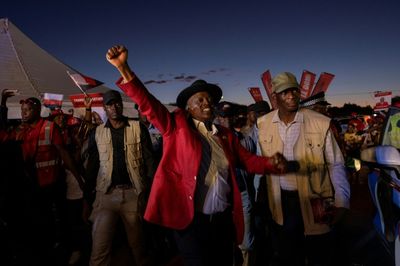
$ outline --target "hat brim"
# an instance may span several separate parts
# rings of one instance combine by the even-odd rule
[[[325,101],[320,101],[322,102],[318,102],[317,104],[325,106],[327,106],[331,105],[329,102]]]
[[[315,99],[307,99],[305,100],[300,102],[300,106],[303,107],[309,107],[317,105],[323,106],[327,106],[331,105],[330,103],[325,100]]]
[[[189,87],[186,88],[180,92],[177,98],[176,103],[179,108],[185,109],[188,99],[193,95],[199,92],[208,92],[212,99],[214,105],[218,103],[220,100],[222,96],[222,91],[220,87],[216,85],[208,83],[207,84],[193,85]]]

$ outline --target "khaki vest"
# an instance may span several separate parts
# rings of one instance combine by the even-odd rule
[[[131,181],[136,190],[137,194],[139,194],[145,189],[144,174],[144,167],[141,146],[141,134],[139,121],[129,120],[129,126],[125,127],[124,142],[125,159],[128,173]],[[111,130],[103,125],[97,126],[95,137],[99,154],[100,167],[98,172],[96,190],[105,193],[111,184],[111,179],[113,167],[113,150],[111,134]]]
[[[327,225],[314,223],[313,213],[309,199],[315,197],[334,197],[333,187],[329,177],[329,173],[324,158],[325,139],[330,126],[330,119],[316,112],[305,109],[300,109],[299,112],[303,113],[304,123],[300,130],[299,137],[294,148],[294,158],[300,163],[300,169],[296,174],[297,185],[304,225],[306,235],[320,234],[328,232],[330,230]],[[259,140],[263,156],[271,156],[277,152],[283,153],[283,143],[279,134],[278,123],[272,123],[272,119],[277,111],[274,111],[259,118],[257,122],[259,130]],[[275,176],[267,175],[267,185],[269,204],[274,221],[282,226],[283,223],[283,216],[281,202],[281,191],[279,178]]]

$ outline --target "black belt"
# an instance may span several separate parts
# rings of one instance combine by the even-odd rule
[[[281,193],[283,196],[290,197],[298,197],[298,191],[296,190],[287,190],[281,189]]]

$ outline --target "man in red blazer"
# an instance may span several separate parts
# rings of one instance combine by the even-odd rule
[[[174,229],[174,235],[179,250],[186,265],[232,265],[234,241],[241,243],[243,236],[243,218],[241,198],[235,179],[235,167],[240,167],[251,173],[283,173],[287,171],[287,160],[280,154],[276,154],[271,157],[261,157],[251,154],[241,145],[236,137],[226,128],[213,125],[213,106],[221,100],[222,92],[219,87],[201,80],[197,80],[189,87],[183,90],[177,97],[178,108],[172,113],[148,91],[127,64],[128,52],[124,46],[114,46],[108,50],[106,57],[109,62],[118,69],[122,77],[116,84],[139,106],[142,113],[161,132],[163,139],[163,154],[154,178],[144,218],[150,222]]]

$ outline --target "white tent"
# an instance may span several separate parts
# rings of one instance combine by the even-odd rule
[[[68,96],[72,94],[79,94],[79,90],[68,75],[67,71],[73,73],[78,71],[65,64],[55,58],[36,44],[6,18],[0,20],[0,91],[4,89],[18,89],[22,95],[12,97],[8,99],[7,104],[9,111],[8,118],[20,118],[20,107],[19,100],[31,97],[36,97],[42,100],[42,94],[47,93],[64,94],[63,110],[66,111],[73,108]],[[134,105],[128,98],[124,97],[124,114],[131,117],[136,116],[136,112],[133,107]],[[110,88],[102,85],[91,90],[88,92],[104,92]],[[46,115],[47,108],[42,108],[42,115]],[[83,113],[83,110],[75,110],[75,114]]]

